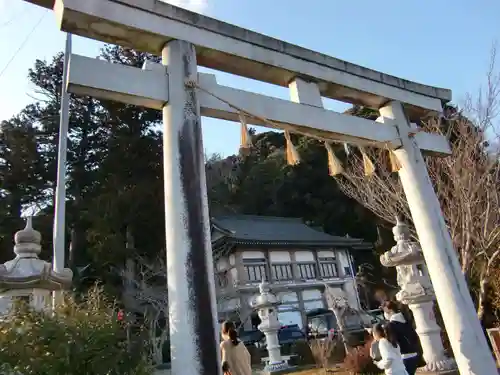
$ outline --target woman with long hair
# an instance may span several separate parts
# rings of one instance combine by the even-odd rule
[[[408,375],[401,354],[396,338],[389,325],[383,325],[379,323],[374,326],[372,330],[373,336],[378,343],[379,360],[375,360],[374,362],[380,369],[384,370],[386,375]]]
[[[419,338],[412,324],[409,322],[408,317],[404,315],[395,301],[387,301],[381,306],[384,312],[384,316],[387,321],[387,326],[390,326],[391,331],[392,331],[399,346],[406,369],[409,375],[415,375],[417,369],[422,360],[422,350]]]
[[[230,321],[223,322],[221,332],[223,340],[220,345],[222,361],[222,369],[224,374],[229,375],[252,375],[250,354],[244,344],[244,343],[239,340],[234,323]]]

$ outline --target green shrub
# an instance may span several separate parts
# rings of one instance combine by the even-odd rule
[[[9,315],[0,322],[0,363],[23,375],[149,375],[153,371],[145,358],[142,343],[134,341],[123,322],[117,319],[117,309],[105,299],[101,289],[94,287],[79,303],[69,297],[65,297],[63,302],[53,311],[37,312],[25,305],[17,304]]]

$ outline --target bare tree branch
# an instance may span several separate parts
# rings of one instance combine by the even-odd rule
[[[148,327],[148,334],[150,351],[150,355],[156,365],[163,363],[163,347],[169,336],[168,307],[167,275],[165,261],[163,257],[159,257],[152,262],[138,256],[135,260],[129,260],[132,264],[121,272],[122,277],[125,285],[124,289],[125,299],[129,301],[135,301],[137,306],[143,310],[145,321]]]
[[[486,88],[481,88],[475,101],[469,95],[461,111],[449,106],[440,117],[430,119],[421,125],[425,130],[445,135],[449,140],[452,147],[452,155],[444,158],[431,157],[426,159],[427,167],[441,206],[454,246],[458,252],[463,273],[468,277],[478,277],[479,287],[477,291],[478,311],[479,318],[483,316],[487,287],[492,277],[492,268],[497,267],[500,256],[500,157],[499,127],[497,120],[500,109],[500,76],[495,67],[496,45],[492,47],[491,60],[486,79]],[[396,174],[391,174],[388,165],[388,151],[381,149],[364,149],[376,166],[376,173],[369,177],[365,176],[362,158],[353,152],[350,157],[344,174],[336,178],[340,189],[348,196],[356,200],[388,223],[394,224],[396,215],[401,215],[411,228],[413,237],[417,239],[408,205],[402,187]]]

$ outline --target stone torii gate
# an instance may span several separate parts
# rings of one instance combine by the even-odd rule
[[[241,112],[246,113],[248,123],[281,129],[323,140],[375,145],[393,150],[402,167],[398,173],[403,186],[461,374],[490,375],[497,371],[479,322],[423,159],[422,153],[444,156],[451,152],[445,137],[420,131],[409,121],[440,112],[443,104],[451,100],[451,91],[404,80],[340,60],[154,0],[26,0],[32,3],[54,9],[60,28],[67,32],[163,56],[162,64],[146,63],[142,70],[76,55],[71,56],[68,90],[75,93],[163,110],[165,204],[172,368],[174,374],[195,375],[210,375],[220,372],[217,343],[215,301],[201,129],[201,115],[238,122]],[[219,85],[214,75],[197,73],[198,64],[207,67],[290,88],[291,102]],[[381,116],[376,122],[323,109],[321,96],[378,109]]]

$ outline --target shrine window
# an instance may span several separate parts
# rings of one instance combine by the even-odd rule
[[[276,281],[288,281],[293,280],[292,265],[289,263],[276,263],[271,265],[272,280]]]
[[[264,280],[268,281],[266,270],[266,260],[263,258],[257,258],[253,259],[243,259],[243,263],[244,267],[247,277],[247,281],[251,283],[256,283],[260,282]]]
[[[306,263],[299,263],[298,266],[299,273],[300,279],[305,280],[310,280],[315,279],[317,278],[316,271],[316,264],[313,262],[310,262]]]
[[[351,272],[351,268],[347,266],[345,267],[344,268],[344,272],[345,276],[350,277],[352,277],[353,276]]]
[[[338,271],[336,259],[333,257],[320,257],[319,259],[318,257],[319,269],[321,278],[334,278],[338,277]]]

